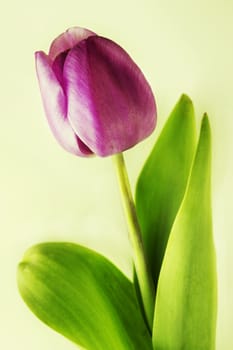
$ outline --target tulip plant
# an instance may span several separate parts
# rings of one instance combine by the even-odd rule
[[[75,243],[67,242],[44,243],[33,246],[26,252],[18,269],[18,285],[21,296],[36,316],[49,326],[83,348],[90,350],[215,350],[215,340],[217,292],[215,252],[213,239],[211,209],[211,137],[208,116],[204,113],[197,141],[193,104],[187,95],[182,95],[173,110],[139,176],[134,201],[122,153],[150,135],[156,126],[156,103],[151,89],[142,72],[127,53],[117,44],[86,29],[76,27],[68,30],[52,42],[48,55],[41,51],[36,53],[36,67],[45,113],[54,136],[63,148],[75,155],[84,157],[99,156],[112,156],[117,174],[132,249],[133,277],[130,281],[121,271],[102,255]]]

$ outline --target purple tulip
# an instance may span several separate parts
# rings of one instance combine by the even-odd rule
[[[45,112],[52,131],[58,142],[68,151],[80,156],[87,156],[95,154],[101,156],[106,156],[121,152],[133,146],[151,134],[155,127],[156,121],[156,107],[154,97],[150,87],[143,74],[127,53],[117,44],[86,29],[74,27],[57,37],[52,43],[48,55],[41,51],[36,52],[36,68]]]

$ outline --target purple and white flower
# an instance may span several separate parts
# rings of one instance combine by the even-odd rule
[[[79,156],[89,156],[95,154],[99,156],[106,156],[118,153],[130,148],[150,135],[155,128],[156,120],[156,106],[154,97],[151,89],[142,72],[127,53],[116,43],[106,38],[97,35],[89,30],[77,27],[73,27],[58,37],[51,44],[48,55],[41,51],[36,52],[36,68],[45,112],[52,131],[58,142],[68,151]]]

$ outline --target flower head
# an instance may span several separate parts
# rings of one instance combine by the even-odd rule
[[[126,52],[117,44],[86,29],[74,27],[57,37],[51,44],[48,55],[41,51],[36,52],[36,68],[45,112],[52,131],[58,142],[68,151],[80,156],[88,156],[94,154],[101,156],[106,156],[121,152],[133,146],[151,134],[156,124],[156,106],[152,91],[142,72]]]

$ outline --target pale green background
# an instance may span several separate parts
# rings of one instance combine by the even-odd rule
[[[131,55],[142,69],[150,82],[157,98],[159,117],[157,130],[148,140],[127,152],[126,157],[132,184],[134,187],[137,175],[169,112],[182,92],[189,94],[195,103],[199,125],[201,113],[209,112],[213,133],[213,208],[215,237],[218,260],[219,290],[219,308],[217,342],[217,350],[233,350],[233,267],[232,205],[231,200],[233,193],[232,177],[233,86],[233,0],[216,1],[154,0],[135,1],[120,0],[116,1],[106,0],[92,1],[69,0],[9,1],[1,5],[0,32],[1,54],[0,62],[1,160],[0,202],[1,208],[0,281],[0,348],[5,350],[54,350],[73,350],[77,347],[42,324],[27,309],[18,295],[15,277],[17,264],[26,248],[35,243],[46,240],[70,240],[79,242],[103,252],[129,275],[131,271],[130,249],[110,158],[86,160],[68,154],[59,147],[51,135],[44,116],[35,74],[33,52],[40,49],[47,50],[51,40],[68,27],[77,25],[89,28],[120,43]]]

